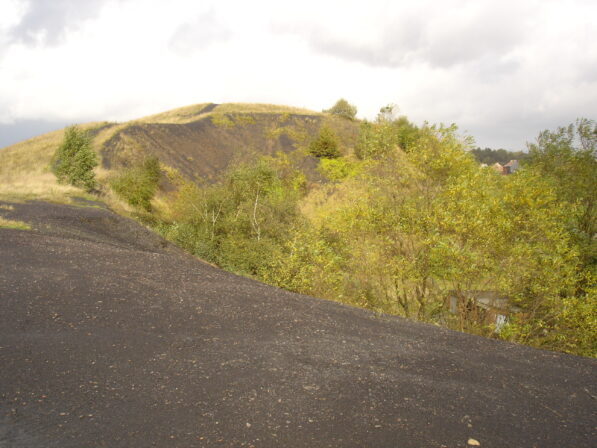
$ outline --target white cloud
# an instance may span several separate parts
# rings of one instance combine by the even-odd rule
[[[379,3],[377,8],[362,10],[362,3],[341,5],[334,4],[332,9],[316,17],[295,15],[285,18],[274,24],[274,30],[283,33],[294,33],[303,36],[316,51],[376,66],[399,67],[421,62],[436,66],[446,67],[488,56],[499,57],[521,42],[525,36],[524,30],[526,18],[533,12],[528,3],[502,2],[444,0],[443,2],[407,2]],[[337,20],[330,24],[330,16],[334,15],[334,10],[339,11]]]
[[[473,1],[459,0],[398,2],[376,1],[279,2],[262,0],[247,2],[229,0],[197,2],[192,0],[117,0],[57,1],[50,14],[46,2],[34,1],[30,10],[24,1],[7,0],[0,5],[0,122],[40,120],[77,122],[108,119],[123,120],[197,102],[253,101],[289,104],[321,110],[342,96],[359,106],[359,116],[373,117],[381,105],[396,103],[413,121],[455,122],[475,136],[481,146],[520,148],[543,128],[566,124],[581,115],[596,118],[597,90],[597,35],[591,23],[597,12],[597,4],[587,1]]]
[[[182,55],[188,55],[199,51],[217,42],[226,41],[230,35],[229,29],[218,20],[213,10],[197,15],[193,20],[183,23],[175,32],[169,41],[169,47],[175,52]]]
[[[83,1],[71,0],[26,0],[18,4],[21,19],[11,28],[10,33],[13,39],[19,40],[31,44],[48,44],[53,45],[58,43],[67,29],[72,29],[81,26],[83,21],[95,16],[106,0],[87,0]]]

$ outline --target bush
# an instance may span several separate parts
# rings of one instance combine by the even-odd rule
[[[359,134],[357,142],[355,146],[355,155],[360,159],[378,159],[388,155],[398,148],[408,152],[414,147],[419,136],[419,130],[416,126],[409,122],[407,118],[403,116],[396,118],[393,116],[394,112],[390,105],[382,108],[375,122],[371,122],[363,121],[360,126]]]
[[[336,134],[326,126],[324,126],[320,129],[318,137],[309,144],[309,151],[311,155],[320,158],[337,158],[341,156],[341,154],[338,148],[338,140]]]
[[[181,183],[170,210],[169,222],[159,227],[159,231],[166,237],[203,259],[236,273],[258,277],[269,269],[273,259],[284,259],[283,252],[292,229],[299,221],[300,212],[297,204],[301,194],[300,173],[288,165],[285,156],[263,157],[255,161],[231,166],[221,183],[199,186],[190,182]]]
[[[151,211],[151,202],[157,190],[161,172],[158,158],[154,157],[150,157],[139,166],[125,170],[122,174],[112,180],[110,184],[113,191],[130,205],[135,207],[139,207],[147,211]]]
[[[349,104],[345,99],[341,99],[336,102],[334,106],[327,110],[324,110],[324,112],[339,116],[350,120],[354,120],[356,116],[357,110],[356,106]]]
[[[57,149],[54,155],[52,166],[52,170],[60,183],[68,183],[77,187],[83,188],[89,192],[93,191],[96,187],[95,175],[93,170],[98,164],[96,155],[91,146],[91,139],[86,132],[82,131],[76,126],[66,128],[64,138],[62,143]]]
[[[356,176],[360,171],[361,166],[359,163],[342,158],[337,159],[321,159],[317,169],[327,179],[334,182],[338,182]]]

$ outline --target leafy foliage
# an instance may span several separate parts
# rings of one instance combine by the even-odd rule
[[[380,111],[374,123],[364,121],[361,125],[358,141],[355,150],[355,155],[361,159],[375,159],[383,157],[391,153],[397,149],[408,150],[415,144],[418,133],[417,127],[410,123],[407,118],[403,116],[397,117],[395,113],[395,106],[389,105],[380,109]]]
[[[350,104],[345,99],[341,98],[329,109],[324,111],[324,112],[339,116],[350,120],[354,120],[356,116],[357,110],[356,106]]]
[[[267,280],[299,291],[335,299],[377,310],[447,325],[454,328],[488,336],[493,335],[518,342],[592,356],[596,356],[595,337],[596,309],[588,306],[595,302],[594,291],[578,292],[579,281],[588,284],[573,236],[566,224],[571,216],[571,209],[560,201],[549,180],[530,170],[505,178],[487,170],[480,170],[467,149],[471,142],[458,136],[456,127],[426,126],[418,131],[416,142],[407,153],[391,151],[382,159],[363,166],[364,172],[327,191],[318,205],[311,221],[315,229],[298,232],[290,244],[292,257],[270,268]],[[483,311],[463,308],[456,316],[446,312],[445,301],[451,291],[488,290],[499,291],[512,298],[512,305],[520,310],[498,334],[494,324]]]
[[[284,155],[262,158],[252,163],[239,165],[231,169],[222,183],[200,187],[191,183],[183,183],[176,194],[169,222],[161,225],[160,232],[198,256],[238,273],[254,276],[258,276],[267,269],[273,259],[280,257],[283,246],[296,223],[300,221],[298,203],[305,177],[292,167]]]
[[[337,136],[330,128],[324,125],[320,129],[318,136],[309,145],[309,151],[311,155],[320,158],[327,158],[331,159],[340,157],[339,145]]]
[[[266,157],[231,168],[223,182],[213,185],[180,184],[172,203],[170,217],[159,225],[163,234],[195,254],[225,268],[291,290],[442,325],[464,331],[587,356],[597,356],[597,303],[592,245],[594,241],[595,150],[594,123],[580,120],[576,126],[543,133],[531,149],[529,165],[510,176],[500,176],[492,170],[480,169],[470,150],[472,139],[459,135],[456,126],[414,126],[404,117],[396,117],[393,106],[383,107],[375,122],[363,124],[357,150],[358,159],[331,157],[325,129],[309,149],[320,158],[318,170],[332,182],[307,187],[304,174],[291,163],[287,156]],[[509,322],[499,330],[488,312],[469,301],[460,301],[455,314],[445,304],[455,292],[461,298],[466,291],[492,291],[508,298]]]
[[[597,124],[593,121],[586,119],[580,119],[574,124],[559,128],[555,131],[542,131],[534,143],[529,144],[529,162],[530,168],[544,178],[550,180],[560,202],[566,205],[569,210],[577,212],[569,214],[575,219],[569,220],[570,228],[580,246],[585,264],[592,267],[594,273],[597,268]]]
[[[483,163],[487,165],[492,165],[496,163],[504,164],[512,160],[522,161],[528,158],[528,153],[521,151],[508,151],[504,149],[499,149],[495,150],[490,148],[475,148],[470,151],[479,163]]]
[[[98,164],[96,155],[91,146],[91,140],[88,134],[80,129],[76,126],[71,126],[66,129],[63,141],[56,151],[53,158],[52,169],[59,182],[66,183],[82,188],[90,192],[96,188],[94,169]]]
[[[326,177],[329,180],[337,182],[356,176],[360,171],[360,164],[345,158],[337,158],[335,159],[321,159],[318,166],[318,171]]]
[[[126,169],[123,173],[111,180],[110,185],[114,192],[116,193],[129,204],[135,207],[138,207],[146,211],[151,211],[151,202],[157,190],[161,172],[159,160],[155,157],[149,157],[140,165],[132,168]]]

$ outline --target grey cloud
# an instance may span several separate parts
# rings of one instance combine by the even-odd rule
[[[497,10],[485,10],[482,15],[473,18],[459,26],[447,27],[436,32],[428,27],[428,36],[426,47],[422,49],[422,57],[431,64],[442,67],[447,67],[461,63],[465,63],[487,57],[497,58],[508,53],[524,40],[524,21],[520,15],[511,14],[515,11]]]
[[[205,48],[216,42],[225,41],[230,37],[230,31],[218,21],[213,10],[196,17],[194,20],[182,24],[174,33],[170,39],[169,44],[169,48],[179,54],[186,55],[194,53],[194,52]]]
[[[577,80],[582,83],[597,83],[597,61],[589,58],[581,64],[580,70],[578,71]]]
[[[494,83],[502,79],[502,77],[514,74],[520,69],[522,65],[519,59],[509,57],[503,58],[494,57],[493,55],[486,55],[477,59],[474,67],[470,70],[470,74],[475,76],[480,83]]]
[[[449,18],[440,17],[441,11],[433,14],[413,13],[398,15],[389,14],[385,22],[379,25],[378,39],[372,43],[364,44],[360,43],[358,37],[342,38],[329,33],[321,24],[308,23],[292,28],[274,25],[274,30],[280,33],[288,33],[301,35],[313,49],[319,52],[344,59],[363,63],[370,66],[395,68],[417,62],[426,63],[435,67],[446,68],[475,61],[490,56],[496,60],[512,50],[525,39],[525,30],[524,15],[521,8],[515,10],[511,5],[507,8],[498,6],[482,9],[475,14],[462,14],[465,18],[453,21]]]
[[[387,27],[382,33],[383,38],[374,44],[362,44],[351,41],[343,40],[328,34],[324,29],[314,27],[307,32],[307,39],[311,47],[317,51],[349,60],[360,62],[370,66],[393,67],[404,65],[416,57],[419,50],[423,45],[424,37],[423,33],[424,29],[417,21],[409,21],[402,26],[394,27]]]
[[[37,37],[40,33],[44,33],[44,43],[48,45],[55,45],[60,42],[66,29],[77,27],[81,21],[94,17],[99,11],[106,0],[28,0],[26,12],[20,23],[13,28],[10,33],[12,39],[29,44],[37,43]]]

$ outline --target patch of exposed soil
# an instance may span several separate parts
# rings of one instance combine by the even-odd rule
[[[185,124],[151,123],[141,123],[128,126],[118,132],[104,143],[101,153],[104,168],[110,169],[128,165],[136,159],[140,159],[147,155],[157,156],[163,163],[176,169],[188,179],[195,181],[201,178],[210,181],[216,181],[232,162],[254,159],[254,154],[271,155],[277,152],[289,153],[305,146],[317,134],[322,116],[312,115],[289,114],[281,124],[281,114],[227,114],[226,119],[233,124],[229,126],[213,123],[211,115]],[[350,145],[356,137],[358,127],[352,122],[338,124],[338,132],[345,145]],[[317,164],[314,158],[302,155],[300,165],[305,171],[309,179],[320,179],[315,169]]]

